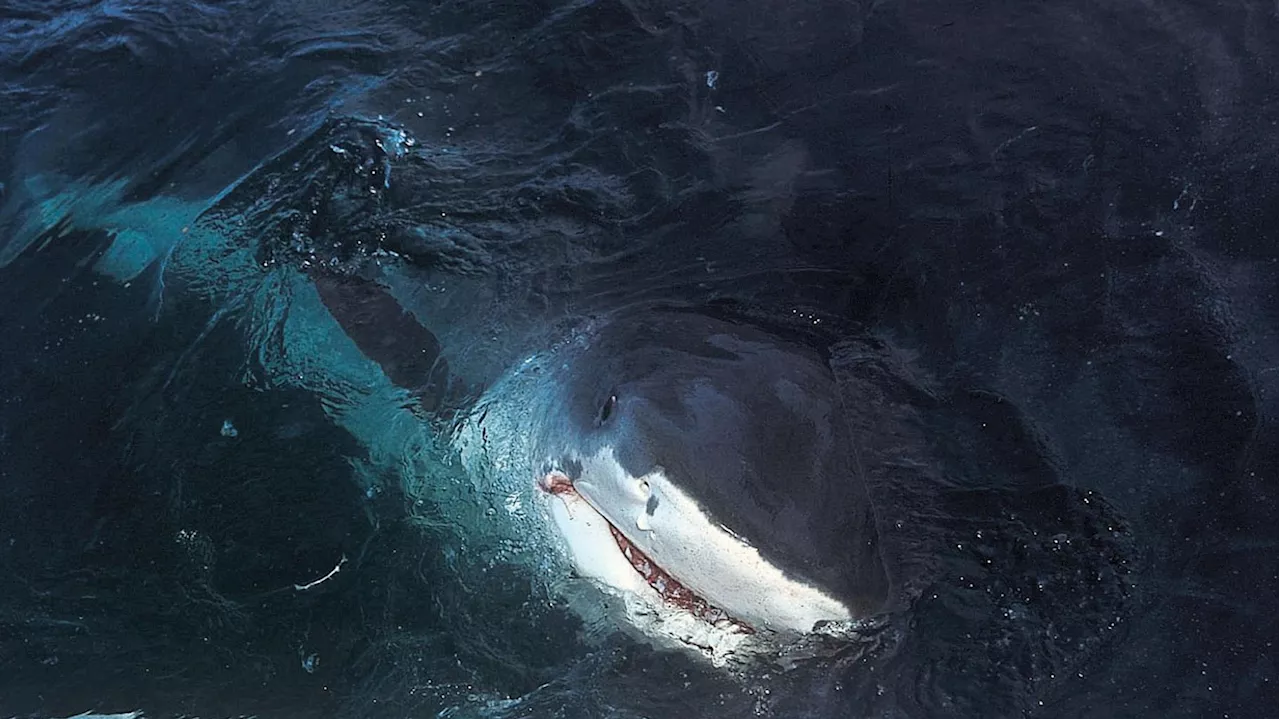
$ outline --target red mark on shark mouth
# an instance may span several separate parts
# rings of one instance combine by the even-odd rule
[[[560,472],[550,472],[542,477],[538,483],[539,488],[549,494],[555,495],[568,494],[577,495],[577,491],[573,486],[572,481],[568,476]]]
[[[684,610],[718,628],[735,630],[743,633],[754,634],[755,630],[748,625],[732,617],[691,591],[656,564],[609,521],[605,519],[616,544],[626,560],[667,603]],[[553,495],[571,494],[581,497],[569,478],[561,472],[550,472],[537,483],[543,491]]]

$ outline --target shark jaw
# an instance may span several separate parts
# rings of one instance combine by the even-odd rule
[[[621,581],[615,574],[627,574],[617,563],[606,544],[597,551],[586,552],[574,541],[584,529],[591,528],[597,536],[600,525],[606,527],[617,550],[634,571],[666,605],[686,613],[720,631],[744,634],[755,634],[754,628],[730,615],[690,590],[651,559],[584,497],[577,491],[569,477],[562,472],[552,471],[539,480],[538,486],[545,493],[559,498],[563,503],[564,521],[557,517],[557,524],[569,540],[576,565],[597,577],[617,589],[632,591],[639,587],[632,576]],[[598,547],[602,536],[583,538]],[[592,571],[601,563],[609,565],[609,569],[604,572]],[[591,570],[582,566],[584,562],[592,564]],[[577,561],[580,557],[587,562]]]
[[[586,470],[576,481],[556,469],[540,477],[537,484],[579,575],[594,581],[626,603],[628,621],[649,638],[696,650],[719,665],[774,649],[833,621],[841,624],[853,620],[844,604],[806,583],[794,579],[764,559],[756,549],[726,528],[711,523],[694,500],[675,487],[660,471],[610,484],[607,476],[619,477],[610,449],[593,457],[576,459]],[[640,487],[641,494],[660,495],[663,508],[652,515],[635,514],[645,506],[638,496],[625,497],[626,487]]]
[[[766,647],[752,628],[708,604],[694,605],[696,595],[677,593],[669,584],[665,592],[654,586],[670,576],[664,572],[660,575],[653,570],[661,571],[577,491],[562,473],[552,472],[538,481],[538,487],[550,500],[546,505],[579,576],[590,580],[605,591],[621,600],[626,621],[645,641],[694,652],[720,667],[757,653]],[[701,616],[685,606],[706,606]],[[644,571],[646,561],[651,569]]]

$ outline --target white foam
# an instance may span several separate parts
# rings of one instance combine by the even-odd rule
[[[142,711],[131,711],[120,713],[110,713],[106,714],[94,712],[85,712],[64,719],[140,719],[144,716]]]

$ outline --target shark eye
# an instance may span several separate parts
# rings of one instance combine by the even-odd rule
[[[611,417],[616,406],[617,400],[616,395],[610,395],[603,404],[600,410],[599,419],[599,423],[602,424],[606,423]]]

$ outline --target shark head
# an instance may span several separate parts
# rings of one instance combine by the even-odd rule
[[[730,633],[808,633],[825,622],[849,621],[877,611],[889,591],[870,500],[858,468],[835,379],[819,355],[750,327],[681,311],[652,311],[613,318],[564,351],[545,379],[552,392],[540,411],[535,451],[540,463],[535,479],[578,571],[617,591],[645,597],[687,620]]]

